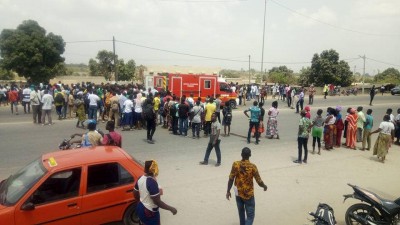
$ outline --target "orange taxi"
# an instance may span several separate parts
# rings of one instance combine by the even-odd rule
[[[86,148],[48,153],[35,160],[5,180],[0,183],[0,224],[5,225],[45,224],[64,225],[90,225],[103,224],[120,221],[125,225],[140,224],[135,212],[137,200],[133,196],[134,183],[143,173],[143,165],[132,157],[122,149],[115,146],[99,146]]]

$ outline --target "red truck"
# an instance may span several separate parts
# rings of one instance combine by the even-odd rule
[[[230,85],[216,75],[190,74],[171,74],[159,75],[150,75],[146,77],[146,91],[149,88],[155,89],[158,91],[165,90],[169,90],[173,94],[180,97],[184,95],[189,96],[193,94],[195,100],[200,96],[204,102],[207,96],[214,97],[214,98],[219,94],[223,105],[228,101],[231,107],[232,108],[236,108],[236,102],[237,94],[231,90]]]

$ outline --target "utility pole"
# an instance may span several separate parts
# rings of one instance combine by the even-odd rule
[[[249,54],[249,85],[250,83],[251,76],[250,65],[250,61],[251,57]]]
[[[115,38],[113,35],[113,50],[114,66],[114,70],[115,82],[119,81],[118,80],[117,67],[117,60],[115,52]]]
[[[365,72],[365,63],[366,57],[364,53],[364,56],[358,56],[363,59],[363,69],[362,84],[362,94],[364,94],[364,86]]]
[[[264,49],[265,33],[265,28],[266,12],[266,8],[267,0],[265,0],[264,16],[263,34],[262,50],[261,68],[261,74],[263,74],[263,65]]]

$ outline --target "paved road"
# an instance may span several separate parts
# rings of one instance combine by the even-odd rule
[[[140,160],[153,159],[158,160],[160,168],[159,182],[164,188],[163,200],[179,209],[176,217],[165,211],[161,213],[163,224],[220,225],[230,225],[239,224],[235,200],[228,201],[225,199],[226,187],[232,161],[240,160],[240,151],[245,146],[252,148],[252,156],[250,160],[258,166],[261,176],[269,188],[267,192],[263,192],[260,187],[256,187],[256,215],[255,224],[273,224],[278,225],[309,224],[307,213],[314,210],[319,202],[329,203],[334,209],[338,224],[344,224],[344,214],[347,208],[356,201],[350,200],[343,204],[342,195],[352,193],[352,189],[345,184],[352,183],[374,191],[389,199],[395,199],[400,195],[398,178],[400,174],[400,148],[396,146],[392,147],[385,163],[379,163],[371,152],[355,151],[341,148],[330,151],[323,151],[321,156],[309,154],[308,165],[298,165],[291,162],[297,157],[297,143],[296,138],[299,115],[279,101],[280,114],[278,120],[281,140],[262,139],[260,145],[248,144],[242,136],[247,134],[248,122],[242,112],[244,108],[240,106],[233,114],[232,132],[240,136],[222,137],[222,167],[214,168],[215,152],[211,154],[210,164],[206,166],[197,165],[203,158],[207,142],[205,138],[198,140],[170,135],[166,130],[158,127],[155,136],[156,144],[150,145],[145,142],[145,130],[123,132],[123,148]],[[56,150],[62,139],[73,133],[83,131],[75,128],[75,120],[56,121],[55,125],[42,127],[31,123],[30,114],[11,115],[9,109],[0,106],[0,179],[6,178],[10,174],[44,153]],[[343,96],[341,97],[329,97],[325,100],[317,97],[312,108],[312,116],[319,107],[325,111],[328,106],[342,105],[344,109],[350,106],[364,106],[366,112],[369,96]],[[372,107],[375,118],[374,130],[380,123],[387,108],[391,107],[395,110],[400,107],[399,96],[377,96]],[[265,108],[269,108],[271,103],[270,97]],[[100,128],[104,130],[104,124],[100,123]],[[378,135],[374,135],[372,144]]]

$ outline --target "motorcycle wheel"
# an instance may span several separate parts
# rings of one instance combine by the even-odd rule
[[[378,221],[380,216],[379,215],[377,211],[372,207],[368,205],[360,203],[352,205],[348,208],[345,214],[345,217],[346,225],[360,225],[365,224],[361,222],[363,221],[357,221],[353,216],[354,214],[364,219],[370,218],[369,219],[371,220]]]

